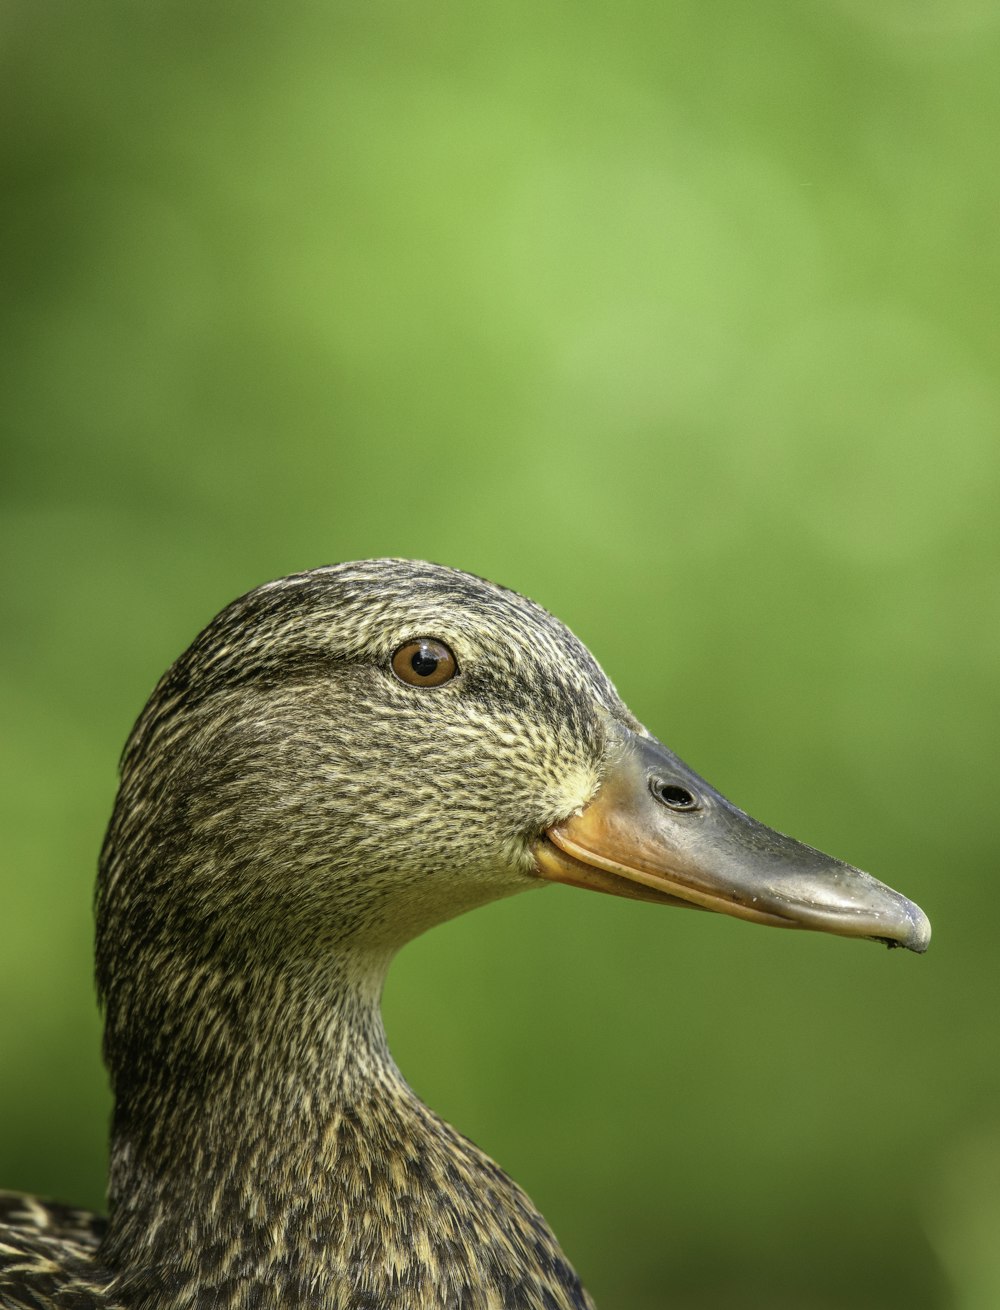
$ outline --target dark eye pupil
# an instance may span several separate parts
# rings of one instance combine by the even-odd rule
[[[410,663],[413,670],[419,677],[430,677],[436,670],[440,660],[425,650],[419,650],[412,657]]]

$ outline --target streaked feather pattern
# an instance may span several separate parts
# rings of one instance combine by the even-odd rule
[[[105,1015],[105,1053],[114,1093],[108,1221],[68,1207],[7,1194],[0,1206],[0,1305],[8,1310],[295,1310],[587,1310],[592,1305],[538,1210],[498,1166],[426,1108],[403,1081],[388,1052],[379,1009],[382,984],[394,951],[425,928],[488,901],[538,886],[527,847],[543,828],[586,804],[600,783],[606,725],[614,719],[642,732],[588,652],[562,624],[523,597],[466,574],[419,562],[383,560],[316,570],[259,587],[221,612],[159,682],[125,749],[119,794],[102,855],[98,894],[97,982]],[[387,664],[401,642],[426,635],[445,641],[456,653],[462,680],[429,693],[399,684]]]

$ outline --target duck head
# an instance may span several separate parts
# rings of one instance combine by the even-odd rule
[[[918,908],[867,875],[755,823],[713,790],[635,720],[589,653],[560,622],[523,597],[463,573],[418,562],[379,560],[321,569],[262,586],[222,610],[160,681],[125,747],[119,793],[103,851],[98,889],[98,983],[105,1011],[105,1052],[114,1093],[108,1227],[100,1257],[119,1280],[111,1298],[128,1305],[160,1304],[167,1286],[179,1306],[254,1286],[269,1306],[299,1304],[325,1286],[338,1304],[410,1305],[590,1304],[542,1218],[501,1171],[421,1105],[392,1063],[379,1010],[382,982],[397,947],[433,924],[491,900],[558,881],[610,893],[925,949],[930,929]]]
[[[114,993],[115,976],[159,954],[206,959],[231,954],[314,960],[355,946],[388,956],[423,929],[490,900],[558,881],[607,893],[727,913],[756,922],[868,938],[923,951],[929,940],[928,920],[916,906],[868,875],[754,822],[700,778],[635,720],[589,652],[560,621],[514,592],[453,569],[403,560],[374,560],[319,569],[262,586],[224,609],[161,680],[125,748],[120,792],[103,854],[98,900],[100,983],[106,998]]]

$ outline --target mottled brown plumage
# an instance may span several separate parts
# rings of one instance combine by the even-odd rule
[[[100,1241],[30,1223],[7,1232],[7,1246],[23,1244],[25,1259],[6,1253],[0,1297],[8,1305],[80,1305],[72,1280],[89,1286],[93,1306],[409,1308],[582,1307],[590,1304],[545,1222],[521,1190],[476,1148],[421,1105],[390,1060],[378,1007],[383,978],[394,951],[424,928],[489,900],[538,885],[527,850],[528,839],[590,798],[599,778],[603,730],[596,710],[633,721],[590,656],[560,623],[516,594],[457,572],[401,560],[326,568],[266,585],[225,609],[162,679],[125,748],[120,791],[103,852],[98,897],[98,982],[106,1017],[105,1051],[115,1095],[107,1232]],[[399,683],[387,663],[404,638],[430,633],[449,641],[462,667],[461,687],[422,691]]]
[[[428,564],[385,559],[316,570],[263,586],[224,609],[160,681],[125,747],[120,789],[102,855],[97,901],[97,978],[105,1019],[105,1050],[114,1096],[108,1220],[8,1196],[0,1225],[0,1305],[18,1310],[210,1310],[585,1310],[591,1303],[539,1212],[502,1170],[419,1102],[390,1059],[380,1013],[382,983],[394,952],[424,929],[476,906],[542,884],[535,858],[540,837],[584,810],[601,788],[615,741],[650,742],[590,655],[561,623],[524,598],[471,576]],[[460,676],[434,689],[408,685],[392,674],[393,651],[420,636],[444,641],[456,656]],[[554,877],[608,880],[548,847]],[[676,797],[651,774],[657,801],[642,781],[646,804],[675,805]],[[863,935],[912,937],[912,927],[882,931],[878,917]],[[763,920],[755,895],[731,911]],[[637,893],[676,904],[677,894],[640,887]],[[728,803],[705,792],[706,813]]]

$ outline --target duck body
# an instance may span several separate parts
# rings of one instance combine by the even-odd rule
[[[420,1102],[391,1061],[380,1013],[381,986],[396,950],[430,926],[489,901],[558,881],[653,901],[724,910],[748,919],[870,937],[923,950],[929,934],[921,911],[868,876],[755,824],[690,771],[634,720],[591,655],[561,623],[526,599],[468,574],[413,561],[379,560],[315,570],[262,586],[224,609],[161,680],[130,737],[102,858],[97,901],[97,973],[114,1101],[107,1219],[8,1195],[0,1229],[0,1307],[213,1310],[583,1310],[592,1304],[548,1226],[520,1188],[492,1161]]]

